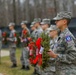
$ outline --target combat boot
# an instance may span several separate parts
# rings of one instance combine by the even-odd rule
[[[32,75],[36,75],[37,74],[35,68],[34,71]]]
[[[28,66],[24,69],[26,70],[30,70],[30,67]]]
[[[21,69],[25,69],[25,65],[22,65]]]
[[[13,68],[17,67],[17,64],[14,64],[10,67]]]

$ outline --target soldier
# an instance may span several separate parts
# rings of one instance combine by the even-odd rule
[[[1,54],[2,42],[2,31],[0,29],[0,64],[1,62]]]
[[[29,70],[30,70],[29,63],[29,51],[27,47],[28,45],[28,41],[29,33],[30,33],[26,25],[27,25],[27,23],[29,22],[25,21],[21,23],[21,26],[23,30],[22,31],[22,35],[20,39],[21,39],[21,42],[23,47],[21,57],[22,68],[20,69]]]
[[[32,33],[31,34],[31,38],[32,38],[35,43],[38,37],[38,32],[35,26],[35,22],[32,22],[30,28],[31,26]],[[34,71],[32,75],[36,75],[37,74],[36,67],[35,65],[34,67]]]
[[[48,27],[48,32],[51,39],[50,40],[50,49],[52,49],[53,50],[55,42],[57,42],[58,32],[59,31],[57,27],[55,26],[57,25],[51,25],[49,29]],[[55,75],[55,70],[56,72],[55,66],[55,62],[53,58],[50,58],[48,64],[50,65],[44,69],[41,74],[42,75]],[[44,50],[40,51],[42,54],[43,51]],[[44,49],[43,47],[42,49]]]
[[[55,26],[57,25],[51,25],[50,28],[48,28],[50,39],[51,37],[50,44],[50,49],[53,49],[54,45],[57,41],[59,32],[60,30]]]
[[[46,35],[48,33],[48,29],[50,25],[50,19],[43,19],[41,23],[40,23],[43,30],[42,34],[44,32]],[[41,70],[39,65],[37,64],[35,68],[36,72],[36,74],[40,75],[41,74]],[[42,48],[42,47],[41,46],[41,48]]]
[[[34,22],[34,26],[36,27],[37,31],[37,37],[41,37],[40,36],[43,31],[40,25],[41,19],[39,18],[35,18],[33,22]]]
[[[21,25],[25,25],[25,27],[29,33],[30,35],[30,31],[27,27],[26,24],[28,24],[28,21],[23,21],[22,20]]]
[[[45,34],[46,33],[47,34],[49,32],[47,32],[50,25],[50,19],[44,18],[46,19],[43,19],[41,23],[40,23],[42,28]]]
[[[10,67],[13,68],[17,67],[16,54],[16,44],[17,40],[16,35],[16,30],[14,29],[15,23],[10,23],[9,26],[10,31],[11,30],[9,38],[6,39],[9,41],[10,52],[10,56],[11,62],[14,64]]]
[[[35,31],[34,30],[35,34],[34,37],[35,35],[35,40],[37,40],[41,35],[43,31],[40,25],[41,19],[39,18],[35,18],[33,22],[32,23],[34,28],[35,26],[36,30]],[[34,71],[33,75],[39,74],[37,73],[39,72],[37,72],[39,68],[37,67],[39,66],[35,65]],[[38,52],[38,48],[36,52],[38,53],[36,53],[38,56],[39,53]]]
[[[54,58],[56,63],[55,64],[56,68],[56,72],[55,75],[76,75],[76,50],[75,46],[74,37],[71,32],[70,32],[68,28],[68,24],[69,24],[71,19],[71,15],[70,12],[62,12],[58,13],[56,17],[54,19],[56,23],[57,27],[61,30],[60,36],[59,34],[57,42],[54,46],[54,50],[53,48],[54,51],[50,50],[51,51],[47,53],[52,57],[50,58]]]
[[[2,47],[2,31],[0,29],[0,51]]]
[[[32,31],[31,36],[34,42],[35,42],[35,41],[37,38],[37,33],[38,35],[36,27],[34,26],[34,22],[32,22],[31,26],[30,26]]]

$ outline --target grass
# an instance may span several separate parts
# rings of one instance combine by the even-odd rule
[[[0,65],[0,73],[2,73],[4,75],[32,75],[33,71],[33,67],[31,65],[30,67],[30,71],[20,70],[21,66],[20,58],[21,50],[19,49],[17,49],[16,54],[18,65],[18,67],[16,68],[12,68],[14,69],[10,68],[10,67],[12,63],[11,62],[9,56],[5,57],[2,57],[1,60],[2,61]]]

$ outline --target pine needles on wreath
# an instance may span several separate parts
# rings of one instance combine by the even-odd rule
[[[41,68],[44,69],[46,67],[48,67],[48,63],[50,56],[46,53],[49,51],[50,47],[50,36],[49,38],[48,34],[42,33],[41,38],[42,36],[42,43],[41,43],[44,49],[42,56],[42,64]]]

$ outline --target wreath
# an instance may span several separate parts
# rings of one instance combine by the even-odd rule
[[[2,39],[3,44],[7,44],[7,37],[8,37],[6,32],[4,32],[2,33],[3,41]]]
[[[39,63],[39,59],[40,57],[39,53],[41,45],[41,38],[38,38],[36,41],[36,42],[31,41],[28,46],[30,51],[29,54],[30,52],[30,62],[32,65],[36,65],[37,63],[40,64],[42,63]]]
[[[48,66],[49,66],[48,62],[50,57],[47,53],[49,51],[50,47],[50,36],[49,38],[48,34],[42,33],[41,37],[42,39],[42,40],[41,44],[44,49],[42,55],[42,63],[41,68],[43,69]]]

